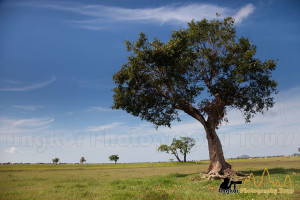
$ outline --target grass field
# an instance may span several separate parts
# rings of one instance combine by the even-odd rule
[[[248,194],[244,193],[232,194],[219,194],[218,190],[221,180],[211,180],[201,179],[199,174],[204,172],[208,166],[208,161],[195,162],[191,163],[154,163],[116,164],[50,165],[4,165],[0,166],[0,199],[109,199],[151,199],[155,200],[164,199],[300,199],[300,157],[250,159],[240,160],[228,160],[232,165],[234,170],[240,171],[248,173],[252,172],[259,181],[265,168],[269,170],[272,181],[278,179],[283,185],[286,175],[290,176],[292,181],[294,192],[293,194]],[[265,176],[264,181],[263,188],[268,188],[273,187],[266,181],[269,177]],[[249,182],[248,188],[255,188]],[[237,187],[239,190],[242,186]],[[290,188],[288,184],[286,188]]]

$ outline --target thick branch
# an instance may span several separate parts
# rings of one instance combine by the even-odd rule
[[[178,107],[178,109],[180,109],[184,111],[186,113],[194,118],[198,121],[203,125],[205,129],[207,129],[207,125],[205,120],[202,114],[193,106],[189,104],[179,104]]]

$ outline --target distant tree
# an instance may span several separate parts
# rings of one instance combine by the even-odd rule
[[[115,163],[119,160],[119,156],[117,155],[111,155],[110,157],[109,155],[109,160],[112,161],[116,162],[114,163],[117,164]]]
[[[193,148],[195,144],[195,140],[193,138],[189,137],[180,137],[181,145],[179,148],[181,153],[184,157],[184,162],[186,162],[186,155],[191,152],[192,146]]]
[[[83,157],[81,157],[80,162],[82,165],[85,161],[86,162],[85,158]]]
[[[180,158],[179,157],[177,149],[178,151],[178,144],[175,138],[174,138],[171,145],[169,146],[165,144],[160,145],[160,148],[159,146],[158,151],[163,152],[170,153],[174,155],[178,161],[178,162],[182,162]]]
[[[158,149],[158,151],[169,153],[173,154],[176,158],[179,161],[177,162],[182,162],[180,158],[179,159],[178,150],[184,157],[184,162],[186,162],[186,154],[190,153],[191,148],[195,145],[195,141],[193,138],[187,137],[180,137],[180,139],[179,140],[175,138],[173,140],[170,146],[166,145],[167,144],[162,144]]]
[[[59,162],[59,158],[56,158],[52,159],[53,164],[57,164]]]
[[[171,161],[169,162],[173,162],[174,159],[172,158],[168,159]]]
[[[258,59],[255,55],[257,48],[247,37],[240,36],[237,32],[233,17],[228,17],[223,19],[218,19],[195,21],[191,21],[186,28],[173,31],[169,41],[163,42],[156,36],[153,41],[149,41],[145,34],[141,33],[137,41],[126,41],[127,50],[131,53],[128,57],[128,62],[124,64],[118,72],[112,76],[116,86],[113,90],[113,109],[121,109],[135,116],[153,123],[156,127],[163,126],[171,127],[171,122],[175,120],[180,121],[178,111],[182,111],[194,118],[203,126],[208,143],[210,163],[206,173],[210,175],[236,174],[225,160],[221,143],[216,131],[223,121],[228,122],[226,115],[228,110],[234,108],[242,112],[246,123],[250,122],[252,117],[257,113],[262,113],[275,105],[273,94],[277,92],[277,83],[272,77],[272,73],[276,68],[277,60]]]

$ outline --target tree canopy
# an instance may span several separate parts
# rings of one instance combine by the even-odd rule
[[[191,149],[195,146],[195,140],[193,138],[189,137],[180,137],[181,144],[180,147],[180,152],[184,157],[184,162],[186,162],[186,156],[189,152],[190,154]]]
[[[52,161],[55,165],[56,164],[58,163],[60,159],[59,158],[56,158],[52,159]]]
[[[250,122],[251,117],[257,112],[261,112],[273,106],[274,102],[271,94],[276,91],[277,84],[271,77],[271,73],[276,67],[276,60],[261,61],[254,57],[257,47],[245,37],[237,37],[233,19],[229,17],[222,20],[216,19],[209,21],[205,19],[197,22],[191,21],[186,29],[173,31],[169,42],[162,42],[156,36],[153,41],[149,41],[143,32],[135,42],[126,41],[127,50],[131,53],[126,64],[114,75],[113,79],[117,86],[113,89],[114,93],[113,97],[114,101],[113,109],[122,109],[135,116],[153,123],[157,126],[170,126],[173,120],[179,120],[178,109],[184,111],[200,121],[204,122],[204,117],[210,116],[214,118],[215,125],[218,126],[224,118],[228,108],[237,108],[243,112],[246,122]],[[192,112],[201,114],[196,117]]]
[[[179,156],[178,151],[184,156],[184,160],[182,161],[186,162],[186,155],[190,152],[192,148],[195,144],[195,140],[193,138],[189,137],[180,137],[180,139],[178,139],[174,138],[170,146],[169,146],[165,144],[160,145],[160,146],[158,149],[158,151],[169,153],[173,154],[179,162],[182,162]]]
[[[116,162],[114,163],[117,164],[115,163],[119,160],[119,156],[117,155],[111,155],[110,157],[109,155],[109,160],[112,161]]]
[[[82,165],[85,161],[86,163],[86,159],[83,157],[81,157],[80,162]]]

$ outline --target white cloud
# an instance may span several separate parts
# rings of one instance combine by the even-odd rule
[[[1,119],[0,117],[0,134],[10,134],[29,133],[36,132],[47,129],[49,128],[49,124],[53,122],[55,120],[51,118],[34,118],[16,119],[6,118],[2,117]]]
[[[252,4],[249,4],[247,5],[238,11],[239,12],[232,17],[235,18],[235,22],[238,23],[240,23],[251,14],[254,12],[255,8],[256,7]]]
[[[275,106],[263,114],[257,114],[252,120],[251,124],[245,124],[245,121],[240,111],[236,110],[229,111],[227,116],[229,120],[229,124],[223,124],[217,131],[223,146],[223,149],[227,157],[235,157],[244,154],[248,154],[252,156],[275,155],[291,154],[297,151],[298,143],[300,137],[298,133],[300,128],[299,122],[300,110],[300,88],[294,88],[287,91],[280,92],[279,95],[275,96]],[[191,117],[185,116],[180,123],[175,122],[171,129],[164,127],[160,127],[156,132],[151,125],[144,123],[138,125],[134,130],[134,134],[130,134],[132,141],[140,141],[135,139],[144,135],[157,136],[157,140],[153,140],[153,144],[166,143],[170,142],[173,137],[186,136],[194,137],[197,141],[197,143],[195,151],[201,153],[201,158],[207,158],[207,142],[204,129],[201,124]],[[128,133],[132,127],[128,126],[129,127],[122,127],[123,132]],[[194,159],[199,159],[196,154]],[[112,134],[118,130],[112,130]],[[136,143],[141,146],[142,143]]]
[[[87,110],[90,111],[96,111],[105,112],[109,112],[113,110],[107,108],[101,107],[91,107]]]
[[[19,4],[47,9],[51,9],[71,12],[86,16],[89,19],[68,21],[76,26],[87,29],[96,30],[104,29],[117,22],[132,22],[147,23],[162,24],[166,23],[185,24],[193,19],[200,20],[204,18],[211,19],[215,18],[217,13],[224,17],[227,16],[236,16],[236,23],[240,23],[245,19],[254,11],[255,7],[251,4],[249,4],[237,11],[233,8],[217,6],[218,5],[200,3],[184,4],[183,5],[175,4],[152,8],[127,8],[99,5],[90,5],[74,3],[56,3],[51,3],[46,4],[30,3]]]
[[[41,108],[45,108],[45,106],[41,106],[27,105],[26,106],[20,105],[12,105],[13,109],[14,108],[20,109],[28,111],[33,111]]]
[[[242,113],[237,109],[229,111],[227,117],[229,120],[228,124],[223,123],[221,127],[216,131],[220,136],[226,138],[233,134],[234,135],[241,129],[246,129],[251,131],[249,132],[260,132],[261,134],[268,133],[274,133],[278,134],[285,133],[293,133],[300,128],[298,121],[300,114],[299,112],[300,108],[300,88],[295,88],[281,93],[275,97],[275,106],[267,111],[263,114],[257,114],[252,120],[251,124],[246,124]],[[165,127],[160,127],[156,130],[154,129],[152,124],[143,122],[134,124],[130,123],[117,123],[115,122],[110,124],[98,126],[92,126],[88,127],[87,131],[101,131],[111,129],[109,134],[114,134],[120,136],[123,134],[129,134],[133,137],[137,137],[149,134],[149,135],[156,134],[157,136],[166,138],[170,137],[191,136],[200,138],[206,141],[206,135],[203,126],[198,121],[187,115],[182,115],[182,121],[178,123],[174,122],[171,128]]]
[[[15,84],[18,84],[19,82],[15,80],[6,79],[2,79],[1,81],[0,79],[0,83],[1,85],[6,84],[13,84],[11,85]]]
[[[298,121],[300,114],[300,88],[292,88],[287,91],[283,91],[279,93],[279,94],[275,96],[275,103],[273,108],[271,108],[263,114],[260,113],[254,116],[249,125],[258,125],[263,126],[266,128],[275,130],[279,128],[283,128],[288,127],[292,128],[296,127],[300,128]],[[240,111],[236,110],[233,110],[228,112],[229,123],[226,127],[243,125],[245,121]]]
[[[18,152],[16,148],[17,147],[10,147],[10,148],[5,150],[5,152],[12,154],[17,153]]]
[[[12,82],[10,81],[11,84],[9,84],[9,82],[6,82],[7,84],[3,86],[2,84],[0,87],[0,91],[27,91],[42,88],[50,84],[56,80],[56,78],[54,75],[50,80],[43,82],[33,84],[29,85],[19,85],[21,84],[16,85],[17,82],[15,81],[12,85]]]
[[[101,131],[109,129],[112,129],[120,126],[123,123],[118,122],[113,122],[113,123],[97,126],[89,126],[86,131],[89,132],[94,132]]]

